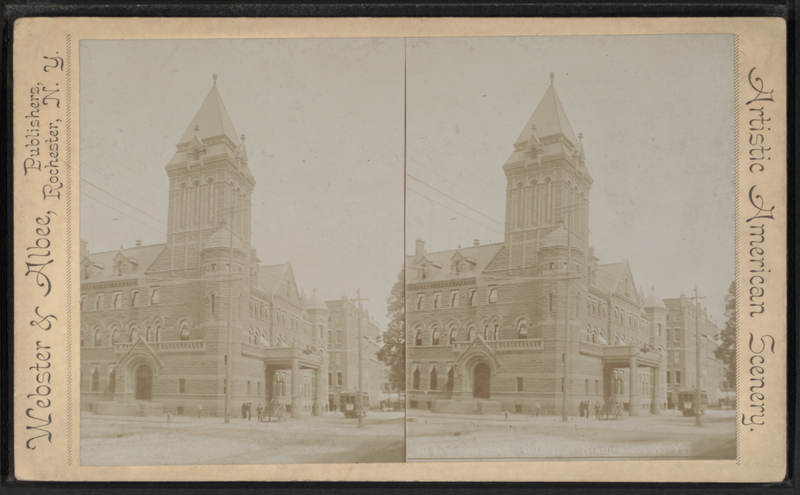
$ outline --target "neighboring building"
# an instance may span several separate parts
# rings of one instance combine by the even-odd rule
[[[406,263],[407,393],[410,408],[429,408],[435,411],[472,413],[533,410],[537,403],[548,413],[561,413],[565,385],[568,393],[568,414],[577,414],[580,401],[623,403],[633,416],[645,412],[659,413],[666,403],[666,307],[652,290],[647,297],[637,288],[629,263],[599,264],[589,243],[589,194],[593,181],[587,168],[580,134],[575,135],[552,83],[514,144],[512,154],[503,167],[507,179],[505,240],[501,243],[468,247],[428,254],[421,239]],[[569,345],[565,348],[565,328],[569,324]],[[566,363],[569,380],[564,384]]]
[[[668,357],[667,378],[667,400],[670,408],[684,409],[687,403],[692,402],[697,383],[696,366],[697,361],[696,352],[696,329],[699,325],[701,341],[701,392],[707,396],[708,407],[715,407],[727,399],[731,388],[727,382],[725,364],[714,356],[714,351],[718,346],[719,327],[709,316],[705,308],[699,305],[695,306],[694,300],[681,294],[679,298],[664,300],[668,309],[666,329]]]
[[[195,413],[199,402],[207,413],[222,417],[227,385],[227,366],[232,366],[232,409],[235,416],[244,402],[264,405],[274,398],[289,407],[293,417],[322,412],[327,391],[327,341],[328,309],[315,294],[307,300],[296,286],[291,264],[262,265],[250,243],[251,197],[255,182],[249,168],[244,136],[237,136],[215,84],[177,144],[177,151],[165,168],[169,177],[169,211],[166,243],[90,254],[85,241],[81,241],[81,408],[107,414]],[[228,357],[229,325],[232,333],[232,351]]]
[[[344,406],[343,396],[357,398],[359,369],[358,364],[359,353],[358,344],[358,326],[360,321],[363,340],[362,350],[363,368],[363,391],[369,398],[369,407],[374,408],[379,407],[383,398],[381,388],[384,364],[377,359],[376,355],[380,347],[379,338],[381,333],[379,325],[371,318],[367,310],[362,310],[359,318],[358,302],[350,301],[345,295],[339,300],[326,301],[325,303],[330,313],[330,320],[328,328],[328,348],[330,352],[330,360],[328,380],[329,393],[328,398],[330,410],[342,411]]]

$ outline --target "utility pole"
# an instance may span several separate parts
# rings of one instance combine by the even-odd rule
[[[227,208],[223,213],[231,217],[228,227],[230,233],[229,242],[229,254],[228,277],[229,282],[227,332],[227,353],[225,393],[224,414],[224,423],[230,423],[231,403],[233,380],[233,367],[232,338],[233,332],[232,327],[233,313],[232,309],[233,303],[234,277],[233,276],[233,215],[240,211],[244,211],[245,206]]]
[[[702,354],[701,351],[701,343],[699,323],[699,316],[700,310],[698,300],[702,297],[698,297],[698,291],[696,286],[694,290],[695,332],[696,336],[696,375],[695,404],[694,411],[696,420],[695,422],[695,426],[702,426],[701,415],[701,361]]]
[[[360,288],[357,289],[358,315],[357,319],[358,333],[358,394],[356,403],[358,418],[358,428],[362,428],[365,426],[363,420],[363,365],[362,354],[363,342],[362,326],[361,322],[362,318],[362,301],[369,300],[361,298]]]

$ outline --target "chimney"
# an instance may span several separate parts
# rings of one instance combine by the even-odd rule
[[[417,238],[416,240],[415,257],[415,261],[419,261],[425,253],[425,242],[422,238]]]
[[[140,240],[136,240],[135,243],[136,247],[141,247],[142,245],[142,241]]]
[[[81,260],[86,256],[87,252],[88,241],[85,240],[81,238],[80,241],[80,258]]]
[[[473,241],[473,245],[477,247],[478,246],[480,245],[480,240],[478,239],[474,239]]]

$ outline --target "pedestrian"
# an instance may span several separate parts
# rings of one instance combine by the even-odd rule
[[[260,405],[258,405],[257,410],[257,421],[260,422],[261,422],[262,418],[262,409]]]
[[[541,403],[537,400],[535,404],[535,416],[539,416],[541,411],[540,404]]]
[[[244,401],[241,408],[242,419],[246,419],[247,415],[247,405]]]
[[[198,418],[201,418],[202,416],[203,407],[201,402],[198,402],[197,407],[196,406]]]
[[[507,410],[505,410],[504,412],[505,418],[506,421],[508,418],[509,411]]]
[[[601,416],[600,415],[600,404],[598,403],[596,404],[595,405],[595,418],[599,420]]]
[[[247,405],[247,418],[249,422],[251,419],[251,403],[248,402]]]
[[[579,407],[579,413],[581,418],[585,417],[584,416],[585,408],[585,402],[583,401],[581,401]]]
[[[586,409],[585,407],[586,418],[589,419],[591,407],[590,405],[590,401],[586,401]]]

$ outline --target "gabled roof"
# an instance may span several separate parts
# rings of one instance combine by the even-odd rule
[[[268,295],[280,295],[293,301],[298,304],[302,304],[293,272],[290,261],[283,264],[263,266],[259,266],[259,288]]]
[[[482,274],[503,247],[503,243],[475,246],[425,254],[419,263],[427,262],[433,266],[426,275],[426,281],[433,280],[443,280],[457,278],[475,277]],[[451,260],[458,251],[465,259],[469,260],[471,265],[470,269],[457,274],[451,271]],[[419,265],[414,263],[414,256],[407,256],[406,265],[410,270],[415,270]],[[416,278],[415,272],[411,272],[410,283],[417,283],[422,281]]]
[[[609,264],[597,265],[596,285],[604,292],[607,293],[611,292],[615,286],[617,281],[619,278],[623,268],[623,263],[615,263]]]
[[[198,138],[202,140],[223,135],[229,138],[235,146],[239,146],[240,142],[231,120],[226,110],[216,86],[216,80],[207,96],[187,128],[177,145],[189,143],[192,141],[195,135],[195,126],[198,127],[197,134]]]
[[[628,278],[630,290],[626,297],[635,301],[639,300],[636,287],[628,261],[627,260],[622,262],[597,266],[597,284],[605,293],[617,292],[624,295],[625,293],[624,283],[626,278]]]
[[[144,274],[156,260],[165,248],[167,244],[157,244],[155,245],[143,246],[98,253],[87,254],[82,261],[82,265],[87,260],[95,265],[91,277],[87,280],[81,280],[88,283],[115,279],[132,278],[143,276]],[[135,263],[130,272],[117,275],[114,272],[114,260],[121,255]]]
[[[540,139],[561,134],[574,146],[579,142],[574,133],[552,82],[552,74],[551,76],[551,84],[546,92],[516,141],[515,145],[525,145],[534,133],[533,126],[536,128],[535,134]]]

